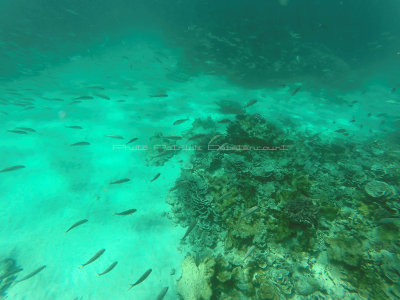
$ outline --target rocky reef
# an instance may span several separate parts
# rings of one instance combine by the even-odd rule
[[[203,136],[195,141],[204,151],[194,151],[191,160],[170,192],[167,200],[171,207],[170,218],[180,225],[190,228],[182,241],[182,248],[189,253],[183,265],[183,274],[178,284],[178,291],[184,299],[399,299],[400,260],[400,211],[398,194],[400,179],[394,151],[382,151],[382,143],[364,143],[351,140],[339,143],[333,139],[310,138],[309,134],[299,132],[294,126],[283,129],[259,115],[240,114],[227,126],[225,135],[216,132],[212,119]],[[217,135],[222,135],[218,139],[219,149],[210,149],[207,144]],[[194,124],[203,123],[199,119]]]

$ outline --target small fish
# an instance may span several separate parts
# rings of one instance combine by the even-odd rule
[[[17,170],[22,168],[26,168],[25,167],[24,165],[15,165],[17,166],[13,166],[5,168],[1,170],[0,169],[0,173],[5,172],[7,172]]]
[[[107,137],[117,139],[124,139],[122,136],[118,135],[105,135],[105,137]]]
[[[91,96],[82,96],[74,98],[74,100],[88,100],[95,99]]]
[[[244,212],[241,218],[242,218],[242,219],[247,217],[251,215],[259,209],[259,207],[257,206],[255,206],[250,208]]]
[[[66,128],[75,129],[84,129],[80,126],[65,126]]]
[[[20,134],[27,134],[27,132],[20,130],[7,130],[8,132]]]
[[[102,273],[98,273],[98,275],[99,277],[109,272],[114,268],[115,268],[115,266],[119,263],[116,261],[114,262],[104,271]]]
[[[123,183],[128,182],[131,180],[127,178],[123,178],[125,179],[121,179],[113,182],[110,182],[110,184],[119,184]]]
[[[243,262],[253,253],[256,248],[255,246],[251,246],[247,252],[243,260]]]
[[[1,281],[6,278],[18,273],[24,270],[22,268],[18,268],[16,269],[15,269],[4,274],[0,276],[0,281]]]
[[[37,131],[31,128],[21,127],[16,127],[16,129],[26,131],[35,132]]]
[[[159,295],[157,296],[156,300],[160,300],[164,299],[165,296],[168,291],[168,287],[164,287],[161,291]]]
[[[130,288],[127,290],[131,290],[130,289],[144,281],[150,274],[152,271],[152,269],[148,269],[135,283],[131,284],[130,283]]]
[[[291,96],[292,96],[296,95],[301,88],[301,86],[297,87],[295,89],[291,94]]]
[[[346,129],[337,129],[339,130],[335,130],[335,132],[339,133],[343,133],[347,132]]]
[[[182,136],[176,135],[171,135],[167,136],[164,136],[163,138],[175,140],[179,140],[182,139]]]
[[[253,105],[258,102],[256,99],[253,99],[249,101],[244,107],[246,108]]]
[[[154,181],[159,178],[159,176],[162,174],[158,173],[154,176],[154,177],[150,182],[150,183]]]
[[[134,209],[130,209],[122,212],[116,213],[113,214],[115,215],[119,215],[123,216],[126,215],[130,215],[136,212],[138,210]]]
[[[213,142],[220,138],[221,137],[223,136],[219,134],[218,134],[216,135],[212,138],[211,139],[208,143],[209,146],[212,142]]]
[[[173,191],[179,187],[180,186],[184,184],[184,183],[188,183],[187,182],[186,180],[182,180],[182,181],[177,182],[174,187],[170,188],[169,191]]]
[[[44,265],[40,267],[31,273],[27,275],[21,279],[17,281],[14,282],[18,283],[24,281],[32,277],[41,271],[45,268],[46,268],[46,265]]]
[[[81,146],[90,145],[90,143],[85,141],[81,141],[83,142],[79,142],[69,145],[72,146]]]
[[[219,121],[217,122],[219,123],[229,123],[232,121],[229,119],[223,119]]]
[[[110,97],[109,97],[105,95],[100,94],[96,94],[94,95],[100,98],[107,99],[105,100],[110,100]]]
[[[86,219],[82,219],[84,220],[81,220],[75,223],[66,231],[64,232],[66,233],[73,229],[74,228],[87,222],[89,221]]]
[[[198,133],[200,134],[196,134],[190,137],[188,140],[192,140],[200,138],[206,136],[206,134]]]
[[[368,115],[366,116],[371,117],[372,115],[372,113],[368,113]]]
[[[185,118],[187,119],[181,119],[177,120],[172,124],[174,125],[178,125],[183,123],[189,120],[189,118]]]
[[[220,202],[228,197],[232,195],[232,192],[228,192],[224,194],[219,198],[218,198],[217,202]]]
[[[197,224],[197,220],[193,222],[188,228],[181,240],[182,241],[189,235],[196,225]]]
[[[133,138],[127,142],[126,145],[127,145],[139,139],[137,138]]]
[[[393,93],[397,92],[396,91],[396,87],[395,87],[390,91]]]
[[[161,98],[168,97],[168,95],[164,93],[159,93],[161,94],[155,94],[149,96],[152,98]]]
[[[357,122],[355,121],[357,120],[353,119],[349,122],[352,123]]]
[[[105,251],[105,249],[102,249],[100,250],[90,259],[84,264],[80,266],[82,268],[98,259]]]

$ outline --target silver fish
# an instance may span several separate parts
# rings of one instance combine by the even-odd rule
[[[131,180],[127,178],[123,178],[125,179],[121,179],[113,182],[110,182],[110,184],[119,184],[124,183],[129,181]]]
[[[20,280],[16,281],[16,283],[18,283],[28,279],[32,277],[37,274],[45,268],[46,268],[46,265],[44,265],[40,267],[31,273],[27,275]]]
[[[248,250],[243,260],[244,261],[253,253],[256,248],[255,246],[251,246]]]
[[[99,277],[111,271],[118,263],[117,261],[116,261],[112,263],[106,270],[101,273],[98,273],[98,275]]]
[[[90,143],[88,142],[82,141],[84,142],[78,142],[70,145],[73,146],[81,146],[90,145]]]
[[[252,214],[258,210],[260,208],[257,206],[255,206],[250,208],[244,212],[241,218],[243,219],[244,218],[251,215]]]
[[[152,269],[148,269],[135,283],[131,284],[130,283],[130,288],[127,290],[131,290],[130,289],[144,281],[150,274],[152,271]]]
[[[25,167],[24,165],[17,165],[15,166],[14,166],[2,169],[1,171],[0,169],[0,173],[5,172],[7,172],[17,170],[22,168],[26,168]]]
[[[90,259],[85,263],[80,266],[82,268],[98,259],[105,251],[105,249],[102,249],[100,250]]]
[[[64,232],[66,233],[73,229],[74,228],[87,222],[89,221],[86,219],[82,219],[84,220],[81,220],[75,223],[66,231]]]
[[[162,300],[165,296],[168,290],[168,287],[164,287],[161,291],[157,298],[155,299],[158,300]]]

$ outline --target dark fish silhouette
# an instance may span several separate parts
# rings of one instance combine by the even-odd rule
[[[15,165],[17,166],[13,166],[6,168],[5,168],[1,170],[0,169],[0,173],[5,172],[7,172],[17,170],[22,168],[26,168],[25,167],[24,165]]]
[[[159,179],[159,176],[162,174],[158,173],[157,173],[154,178],[149,182],[151,182],[155,181],[158,177]]]
[[[134,209],[130,209],[122,212],[116,213],[113,214],[116,215],[129,215],[134,213],[138,210]]]
[[[122,136],[118,135],[105,135],[105,137],[113,138],[118,139],[124,139]]]
[[[189,235],[196,225],[197,224],[197,220],[193,222],[188,228],[181,240],[182,241]]]
[[[84,129],[80,126],[65,126],[66,128],[75,129]]]
[[[105,249],[102,249],[100,250],[90,259],[85,263],[84,264],[80,266],[82,268],[98,259],[105,251]]]
[[[335,132],[339,133],[343,133],[348,132],[344,129],[337,129],[339,130],[335,130]]]
[[[163,138],[175,140],[179,140],[182,139],[182,136],[176,135],[171,135],[167,136],[164,136]]]
[[[127,290],[131,290],[130,289],[144,281],[150,274],[152,271],[152,269],[148,269],[135,283],[131,284],[130,283],[130,288]]]
[[[139,139],[137,138],[133,138],[127,142],[126,145],[127,145]]]
[[[42,266],[31,273],[27,275],[21,279],[15,282],[18,283],[24,281],[32,277],[37,274],[45,268],[46,268],[46,265],[44,265]]]
[[[200,138],[206,136],[206,134],[198,133],[200,134],[196,134],[190,137],[188,140],[192,140]]]
[[[161,94],[155,94],[149,96],[152,98],[156,98],[154,97],[159,98],[168,97],[168,95],[164,93],[159,93]]]
[[[165,296],[168,290],[168,287],[164,287],[161,291],[157,298],[155,299],[158,300],[162,300]]]
[[[83,142],[79,142],[69,145],[72,146],[81,146],[90,145],[90,143],[89,142],[81,141]]]
[[[301,88],[301,86],[300,86],[296,88],[295,89],[291,94],[291,96],[293,96],[297,94],[297,93]]]
[[[98,273],[98,275],[99,277],[111,271],[118,263],[117,261],[116,261],[112,263],[106,270],[101,273]]]
[[[31,128],[21,127],[16,127],[16,129],[24,131],[36,132],[37,131]]]
[[[8,132],[20,134],[27,134],[27,132],[20,130],[7,130]]]
[[[82,96],[74,98],[74,100],[86,100],[95,99],[91,96]]]
[[[178,125],[183,123],[189,120],[189,118],[185,118],[187,119],[181,119],[177,120],[172,124],[174,125]]]
[[[64,232],[66,233],[73,229],[74,228],[87,222],[89,221],[86,219],[82,219],[84,220],[81,220],[75,223],[66,231]]]
[[[100,98],[107,99],[105,100],[110,100],[110,97],[109,97],[105,95],[100,94],[96,94],[94,95]]]
[[[255,99],[253,99],[249,101],[244,107],[246,108],[255,104],[256,102],[257,104],[257,100]]]
[[[125,179],[121,179],[113,182],[110,182],[110,184],[119,184],[124,183],[129,181],[131,180],[127,178],[123,178]]]

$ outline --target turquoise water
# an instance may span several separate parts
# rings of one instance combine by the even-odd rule
[[[400,81],[400,4],[396,1],[298,1],[294,0],[210,1],[18,1],[0,2],[0,299],[95,299],[199,299],[400,299],[400,198]]]

